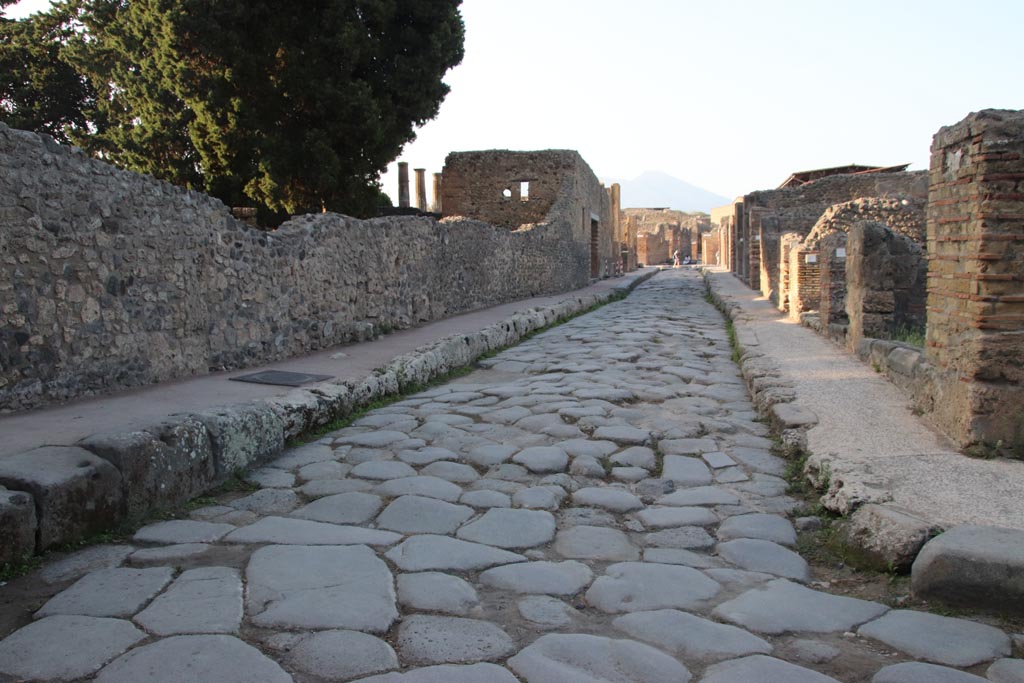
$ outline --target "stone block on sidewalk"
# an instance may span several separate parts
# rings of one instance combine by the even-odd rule
[[[938,526],[916,517],[908,511],[890,505],[868,504],[859,508],[851,515],[847,529],[847,541],[862,553],[866,561],[877,569],[885,571],[907,571],[924,544],[941,530]]]
[[[209,410],[196,416],[207,428],[212,445],[217,479],[227,479],[237,471],[257,465],[279,454],[284,448],[285,423],[283,418],[269,406],[261,403],[252,403]]]
[[[177,421],[167,422],[144,430],[94,435],[82,440],[79,445],[113,464],[121,474],[126,514],[129,518],[140,519],[153,509],[172,506],[195,497],[208,488],[215,474],[212,448],[207,430],[197,418],[188,417]]]
[[[954,605],[963,605],[995,612],[1024,614],[1024,530],[966,525],[954,528],[927,542],[912,565],[912,593],[920,599],[935,600]]]
[[[0,459],[0,484],[12,490],[27,491],[35,500],[38,527],[37,552],[69,541],[79,539],[109,529],[123,518],[121,475],[109,462],[83,449],[76,447],[46,446]]]
[[[21,491],[10,491],[0,485],[0,565],[17,561],[34,553],[35,549],[37,522],[33,497],[28,493]]]

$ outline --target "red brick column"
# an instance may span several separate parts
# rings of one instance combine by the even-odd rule
[[[940,396],[936,396],[937,420],[962,444],[981,443],[1024,452],[1024,111],[988,110],[972,114],[958,124],[940,129],[932,143],[927,229],[929,262],[928,283],[927,360],[940,370]]]

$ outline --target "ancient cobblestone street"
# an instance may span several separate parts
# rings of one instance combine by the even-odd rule
[[[788,516],[800,503],[786,495],[785,462],[771,454],[767,428],[757,417],[733,362],[722,315],[705,301],[702,278],[689,269],[663,272],[620,301],[554,328],[492,358],[466,377],[366,414],[349,427],[295,449],[248,476],[261,487],[193,509],[185,519],[150,524],[128,544],[94,546],[38,571],[53,592],[29,622],[0,641],[0,681],[96,681],[103,683],[206,681],[221,683],[369,681],[376,683],[632,683],[867,683],[1023,681],[1024,674],[1005,632],[973,622],[824,593],[795,547],[797,535]]]

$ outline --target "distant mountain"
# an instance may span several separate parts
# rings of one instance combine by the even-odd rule
[[[662,207],[689,212],[698,211],[709,212],[713,208],[730,203],[731,198],[713,193],[659,171],[648,171],[633,180],[605,180],[606,186],[618,181],[621,188],[621,204],[623,208],[639,208]]]

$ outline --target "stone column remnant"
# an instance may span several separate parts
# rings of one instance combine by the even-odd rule
[[[426,196],[425,169],[419,168],[415,170],[416,207],[422,211],[428,211],[428,206]]]
[[[443,173],[432,173],[433,181],[433,202],[432,211],[439,214],[443,213],[442,192],[442,185]]]
[[[398,162],[399,189],[398,193],[399,201],[399,207],[404,208],[408,208],[410,204],[409,177],[409,168],[407,162]]]

